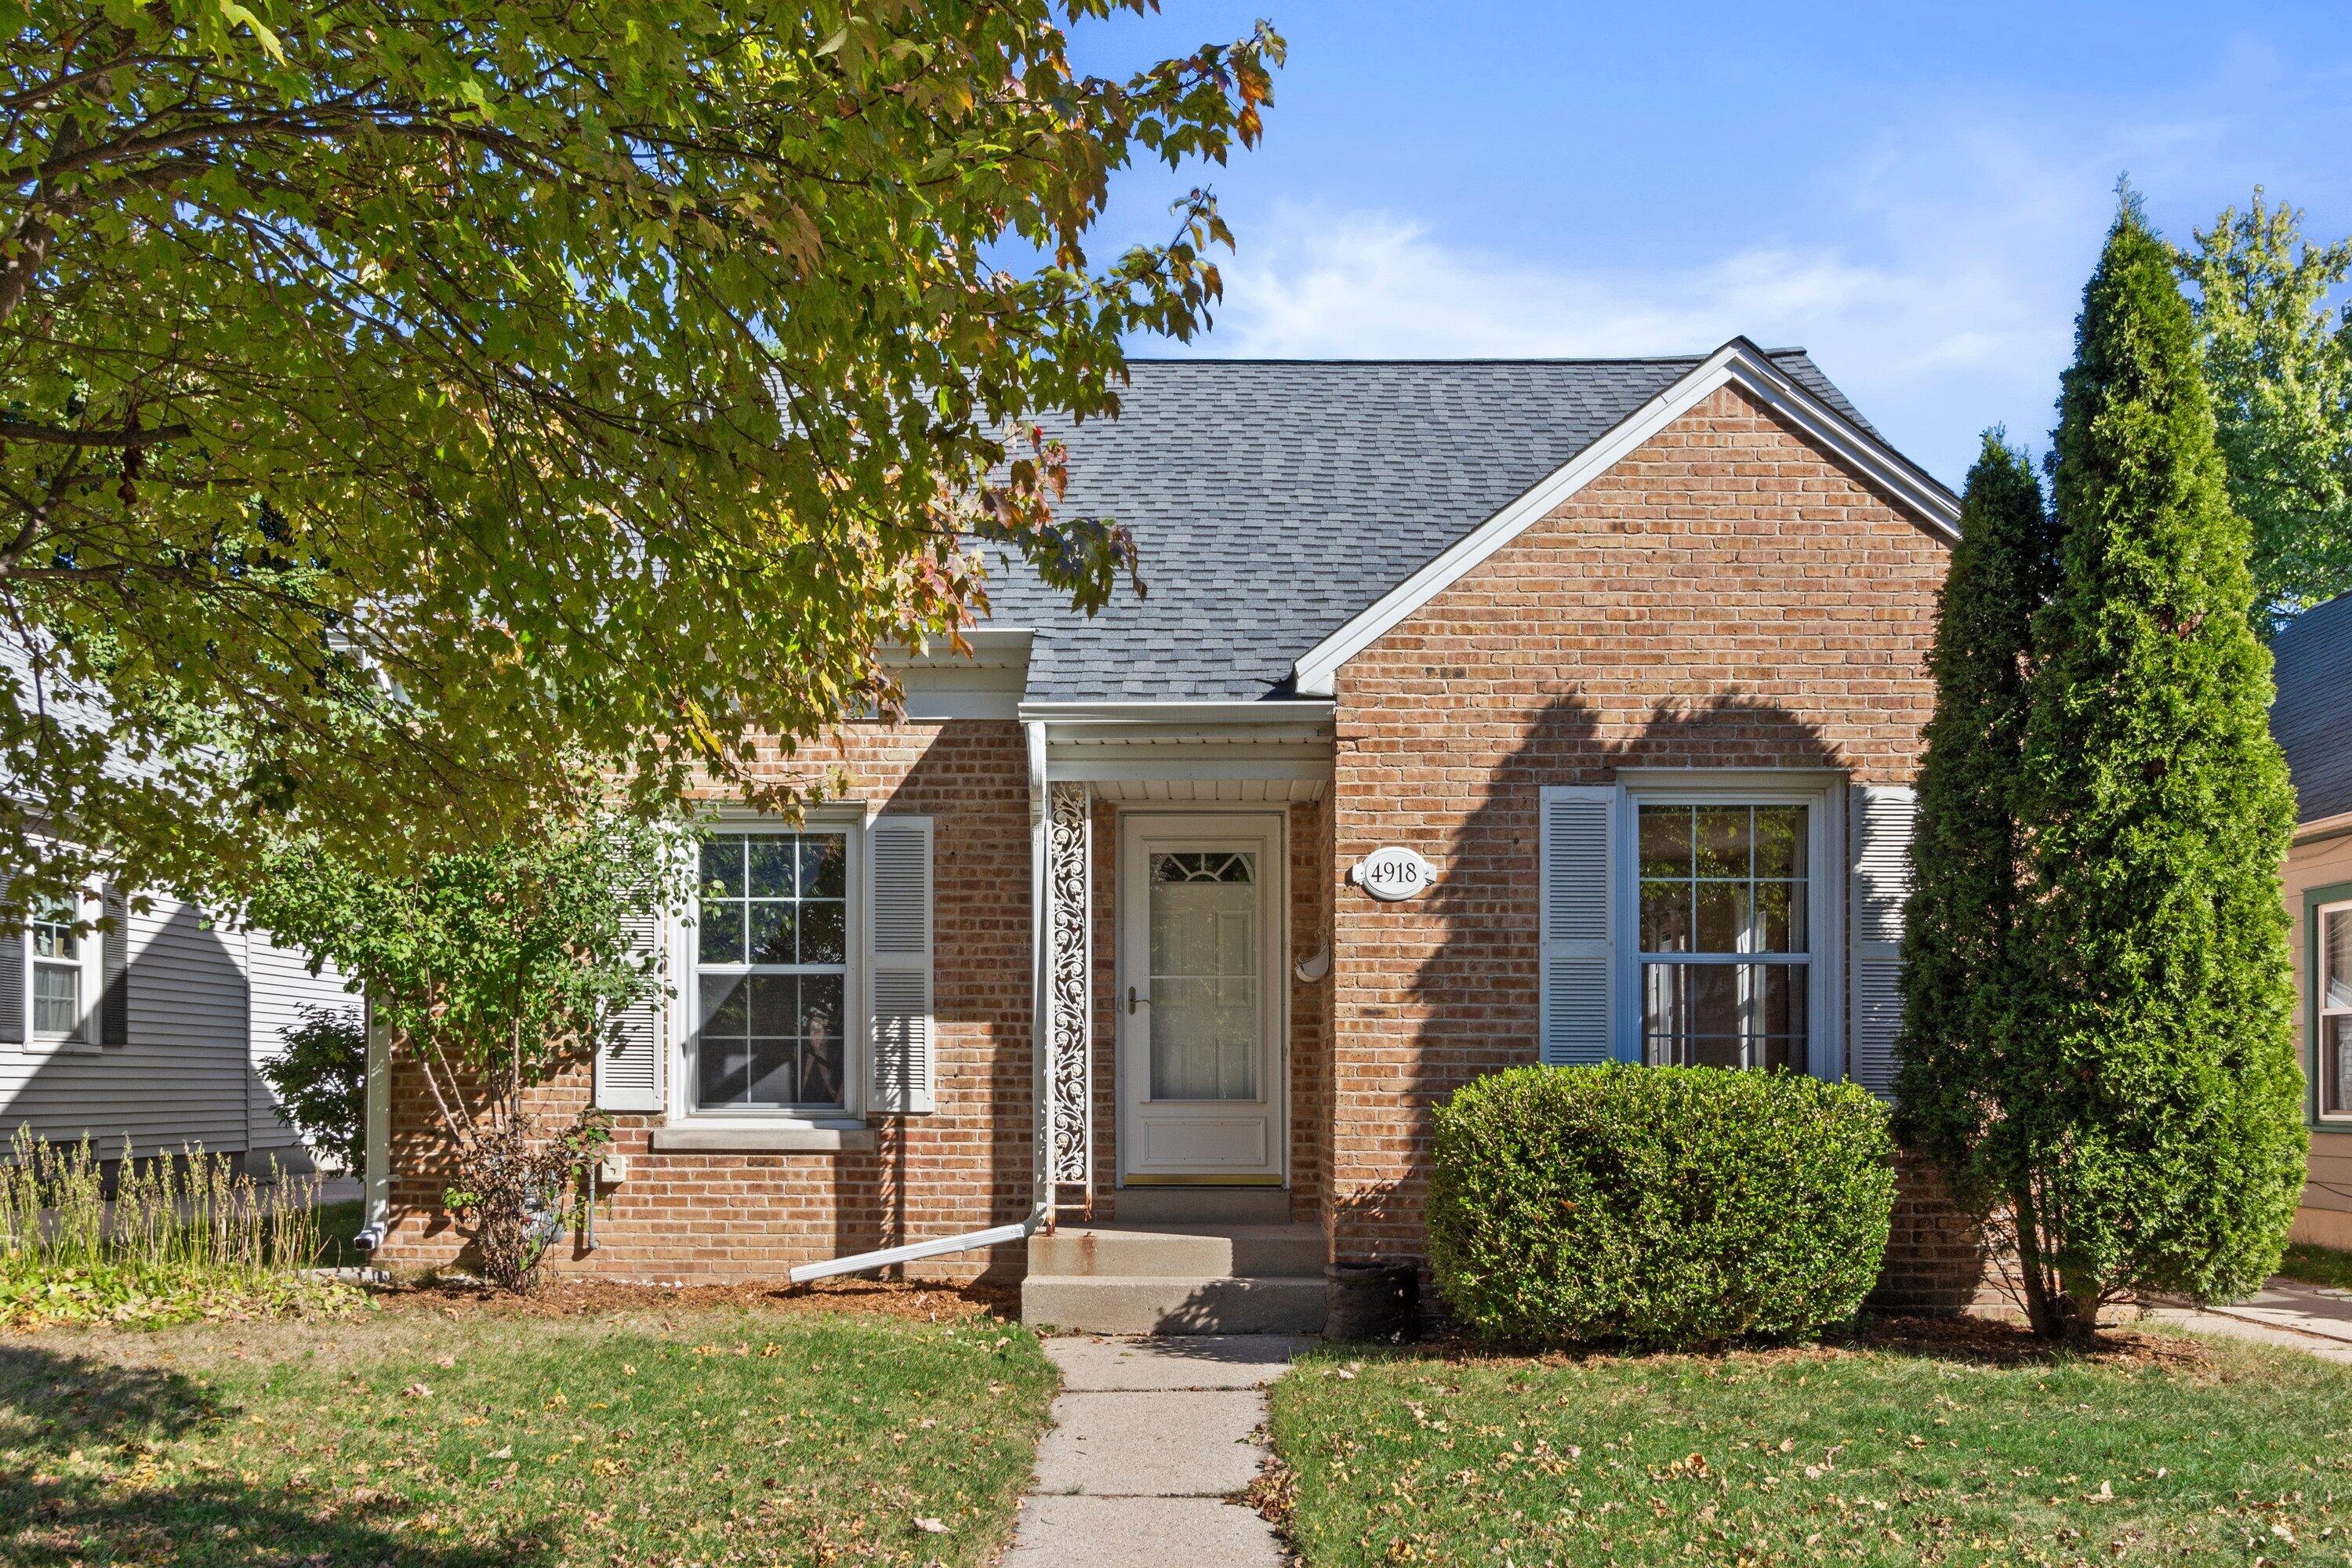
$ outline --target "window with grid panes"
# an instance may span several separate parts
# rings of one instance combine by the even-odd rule
[[[714,833],[703,840],[695,934],[695,1018],[689,1079],[694,1108],[700,1110],[790,1111],[839,1110],[845,1106],[848,948],[847,837],[844,831]]]
[[[2316,909],[2318,972],[2315,984],[2316,1083],[2319,1116],[2326,1120],[2352,1119],[2352,903],[2338,903]]]
[[[1809,806],[1800,804],[1674,804],[1643,802],[1638,805],[1640,993],[1643,1057],[1649,1064],[1806,1070],[1811,969],[1809,943]]]

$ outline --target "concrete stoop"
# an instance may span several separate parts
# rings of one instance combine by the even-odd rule
[[[1065,1226],[1030,1237],[1023,1298],[1023,1320],[1030,1324],[1095,1334],[1308,1334],[1321,1331],[1326,1316],[1326,1240],[1318,1226],[1291,1223],[1257,1223],[1253,1210],[1249,1220],[1192,1218]]]

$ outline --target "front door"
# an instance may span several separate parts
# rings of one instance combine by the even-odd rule
[[[1276,1184],[1282,1179],[1284,1147],[1282,909],[1285,824],[1278,814],[1125,814],[1121,819],[1118,1052],[1121,1176],[1129,1184]]]

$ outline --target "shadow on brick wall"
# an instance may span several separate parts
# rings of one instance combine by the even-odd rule
[[[1385,1140],[1401,1144],[1389,1179],[1358,1183],[1332,1196],[1335,1258],[1357,1260],[1402,1260],[1422,1256],[1432,1109],[1471,1079],[1537,1060],[1539,947],[1538,888],[1539,791],[1546,785],[1609,784],[1625,768],[1846,770],[1849,763],[1819,728],[1773,700],[1732,688],[1698,701],[1659,703],[1633,735],[1609,735],[1596,709],[1574,696],[1556,700],[1527,721],[1520,742],[1495,766],[1483,796],[1445,841],[1445,871],[1419,909],[1441,927],[1392,1012],[1412,1043],[1409,1082],[1401,1088],[1400,1125],[1379,1129]],[[1885,1289],[1910,1310],[1951,1310],[1978,1301],[1985,1254],[1973,1225],[1950,1208],[1931,1172],[1906,1165]]]

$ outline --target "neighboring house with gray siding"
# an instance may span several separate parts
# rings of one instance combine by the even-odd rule
[[[20,932],[0,939],[0,1141],[26,1126],[46,1141],[92,1140],[106,1159],[119,1157],[126,1142],[139,1157],[198,1145],[258,1170],[274,1155],[284,1168],[308,1165],[299,1136],[284,1120],[258,1068],[283,1049],[282,1030],[299,1021],[305,1005],[359,1013],[361,1003],[331,968],[313,976],[305,955],[273,943],[267,934],[215,923],[192,903],[156,894],[142,910],[117,895],[91,895],[82,914],[113,916],[111,931],[75,936],[64,910],[37,911]]]
[[[2293,931],[2298,1030],[2307,1080],[2306,1113],[2312,1132],[2307,1184],[2292,1234],[2299,1241],[2352,1249],[2352,595],[2313,607],[2278,633],[2273,644],[2277,690],[2271,727],[2287,759],[2297,795],[2297,827],[2282,875]]]

